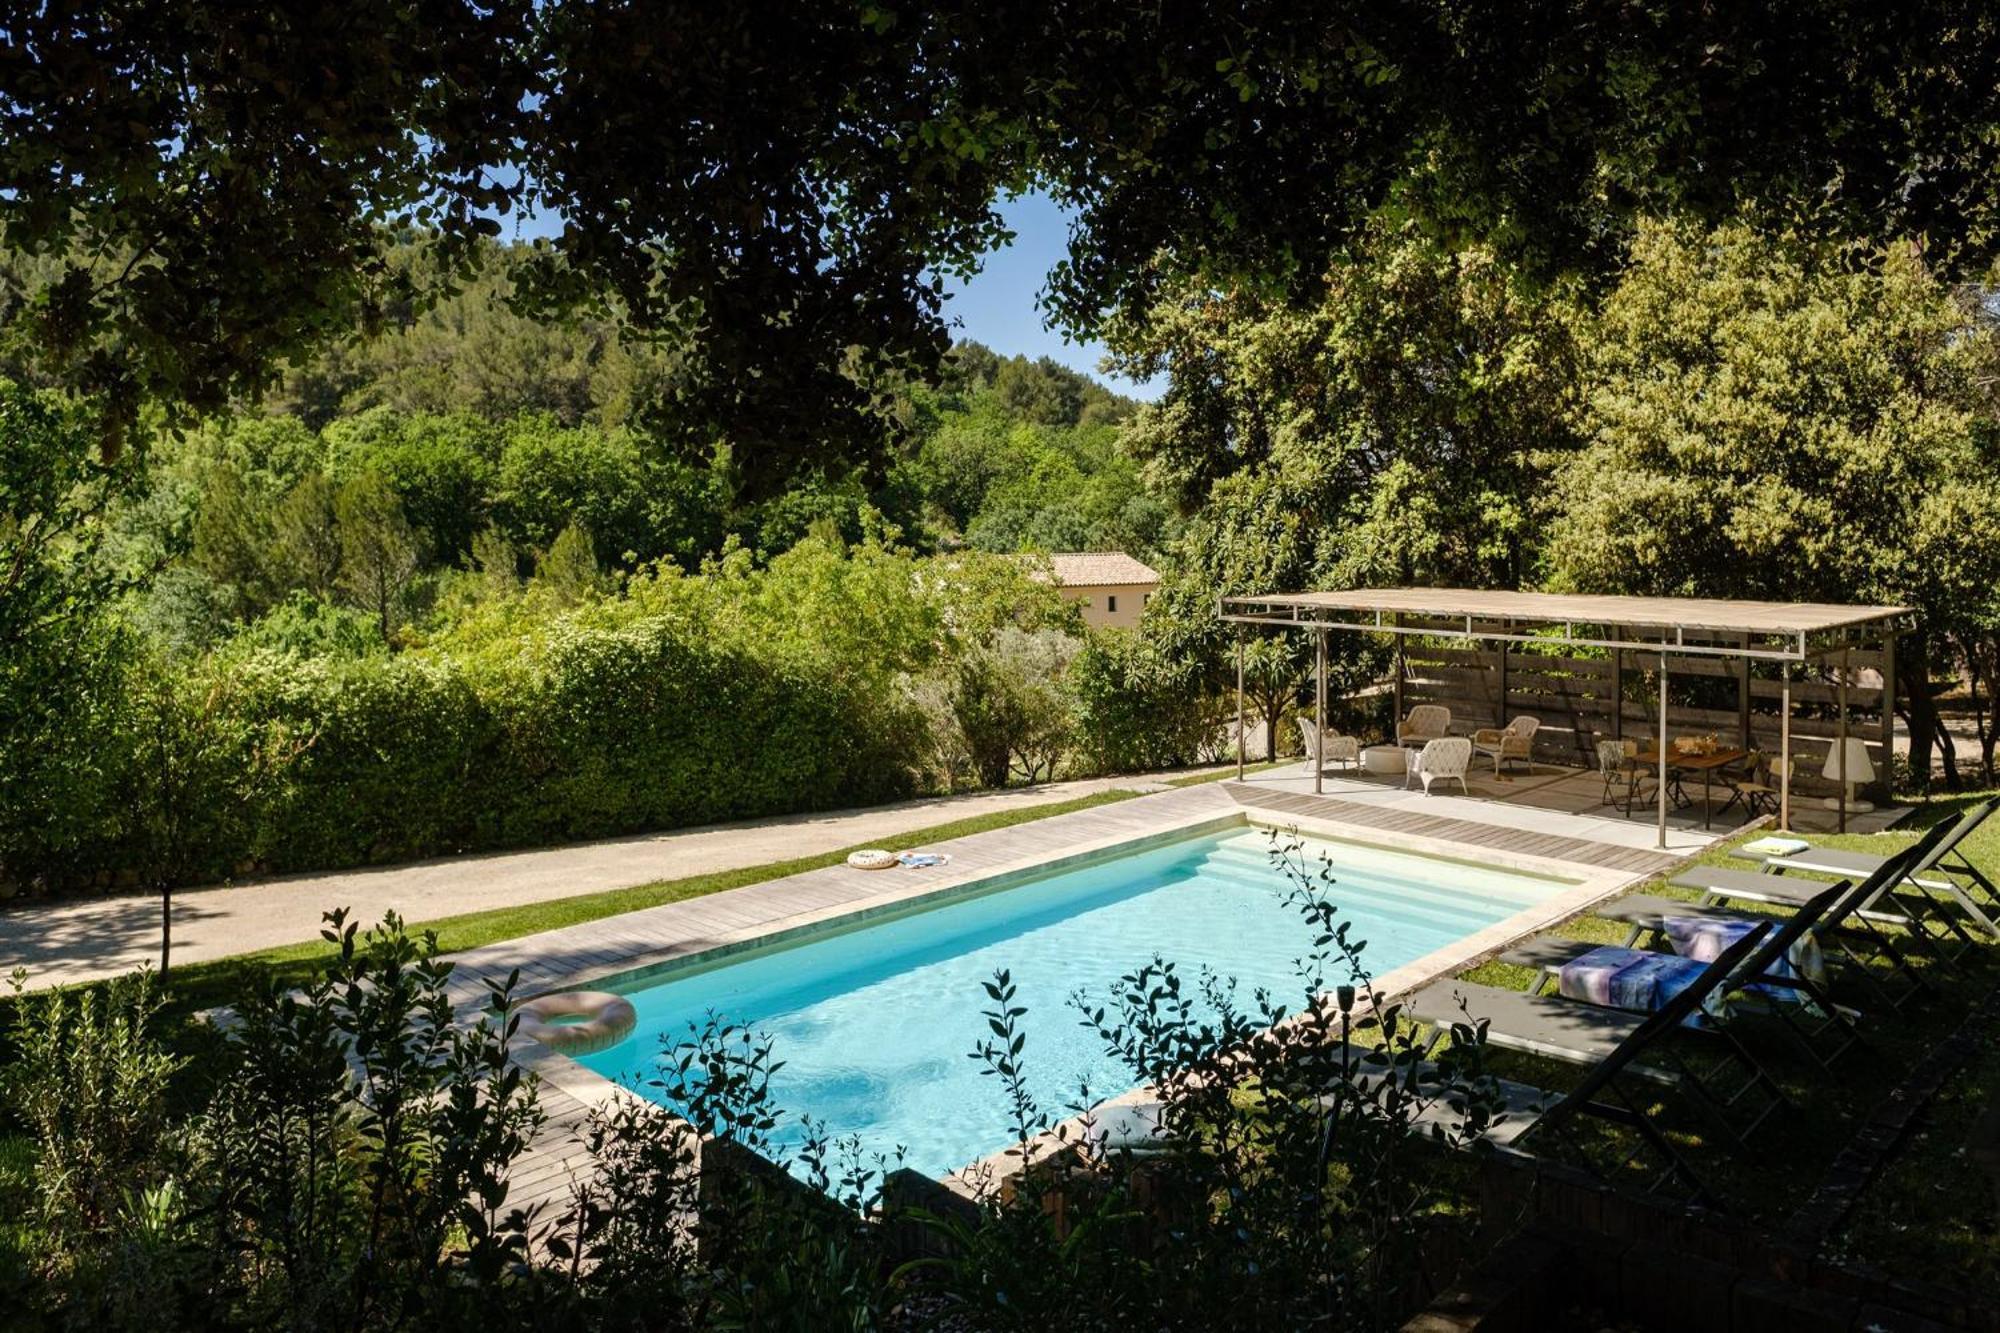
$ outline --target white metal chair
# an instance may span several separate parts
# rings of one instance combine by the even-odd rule
[[[1418,705],[1411,708],[1406,718],[1398,725],[1396,737],[1398,744],[1408,746],[1420,746],[1431,740],[1445,737],[1449,731],[1451,716],[1449,708],[1441,705]]]
[[[1513,719],[1503,728],[1483,728],[1474,732],[1471,738],[1476,754],[1491,756],[1496,777],[1500,774],[1505,763],[1518,760],[1532,765],[1532,747],[1533,737],[1540,724],[1538,717],[1520,716]]]
[[[1433,782],[1454,779],[1460,782],[1462,791],[1469,795],[1466,777],[1473,754],[1473,744],[1469,739],[1461,737],[1440,737],[1427,742],[1414,758],[1409,767],[1410,774],[1420,779],[1426,796],[1430,793]]]

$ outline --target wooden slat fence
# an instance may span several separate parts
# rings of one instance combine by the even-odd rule
[[[1640,650],[1599,656],[1559,655],[1517,648],[1469,648],[1405,639],[1403,702],[1439,704],[1452,710],[1454,733],[1502,724],[1524,714],[1538,717],[1537,756],[1548,761],[1593,766],[1597,740],[1622,736],[1645,741],[1656,733],[1658,655]],[[1782,686],[1776,665],[1708,656],[1669,656],[1671,734],[1715,733],[1727,743],[1739,743],[1747,733],[1748,747],[1774,754],[1780,747]],[[1792,751],[1801,761],[1794,788],[1815,789],[1819,764],[1838,732],[1836,709],[1839,692],[1828,665],[1792,666]],[[1887,663],[1881,650],[1854,650],[1849,656],[1848,731],[1869,743],[1879,778],[1886,779],[1893,713],[1885,710],[1881,684],[1859,685],[1856,680],[1882,681]]]

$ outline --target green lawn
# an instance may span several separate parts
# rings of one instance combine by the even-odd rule
[[[1834,1248],[1841,1258],[1969,1291],[2000,1292],[2000,1022],[1988,1020],[1978,1038],[1980,1054],[1939,1093],[1892,1164],[1861,1199]]]
[[[1835,1154],[1850,1141],[1860,1121],[1893,1092],[1918,1059],[1962,1023],[1971,1007],[2000,980],[2000,950],[1995,950],[1977,971],[1950,983],[1937,1001],[1908,1006],[1902,1015],[1869,1015],[1862,1024],[1874,1051],[1849,1053],[1831,1078],[1807,1061],[1773,1021],[1745,1013],[1734,1029],[1774,1074],[1794,1104],[1759,1131],[1754,1165],[1703,1141],[1698,1122],[1681,1122],[1673,1107],[1657,1106],[1676,1141],[1735,1212],[1779,1224],[1810,1195]],[[1870,1220],[1867,1240],[1886,1254],[1944,1259],[1952,1272],[1933,1275],[1945,1282],[1990,1281],[2000,1267],[1993,1185],[1987,1180],[1984,1193],[1951,1163],[1965,1153],[1965,1135],[1979,1115],[2000,1097],[2000,1041],[1989,1042],[1939,1105],[1932,1131],[1885,1172],[1858,1213]],[[1815,844],[1878,852],[1893,851],[1984,796],[1958,793],[1923,803],[1896,831],[1872,835],[1811,835]],[[1490,1061],[1501,1075],[1556,1089],[1568,1086],[1579,1073],[1574,1067],[1496,1050]],[[1555,933],[1592,942],[1624,943],[1625,929],[1587,914],[1558,927]],[[2000,818],[1995,818],[1961,845],[1982,869],[2000,866]],[[1490,961],[1463,974],[1469,981],[1522,989],[1533,979],[1530,971]],[[1745,867],[1728,856],[1734,839],[1703,854],[1699,861]],[[1661,879],[1632,890],[1693,899],[1695,893],[1671,888]],[[1700,1037],[1683,1037],[1692,1056],[1707,1049]],[[1896,1270],[1924,1277],[1930,1261]]]
[[[435,930],[442,951],[453,952],[779,878],[840,863],[859,846],[751,867],[657,882],[639,886],[412,923],[412,930]],[[317,940],[174,968],[169,979],[173,1011],[185,1013],[228,1003],[247,987],[272,976],[286,982],[305,978],[332,955],[329,945]],[[920,828],[866,845],[908,846],[938,842],[1132,799],[1138,792],[1116,789],[1055,803],[1007,810]]]
[[[1232,763],[1217,771],[1192,774],[1168,780],[1165,785],[1176,788],[1193,786],[1236,778],[1237,772],[1235,765]],[[1246,765],[1245,776],[1266,772],[1298,762],[1297,758],[1287,758],[1274,761],[1253,763]]]

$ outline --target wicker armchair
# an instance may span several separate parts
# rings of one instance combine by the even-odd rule
[[[1433,782],[1454,779],[1460,782],[1462,791],[1469,795],[1466,779],[1473,753],[1472,741],[1462,737],[1441,737],[1427,742],[1408,767],[1410,775],[1420,779],[1426,796],[1430,793]]]
[[[1448,735],[1451,718],[1450,709],[1441,705],[1418,705],[1411,708],[1405,720],[1398,725],[1396,739],[1398,744],[1408,746],[1420,746],[1432,740]]]
[[[1532,750],[1533,738],[1539,726],[1539,719],[1531,716],[1521,716],[1513,719],[1503,728],[1483,728],[1474,732],[1471,739],[1476,753],[1493,758],[1496,778],[1501,772],[1503,765],[1511,761],[1526,762],[1532,770]]]
[[[1328,764],[1359,765],[1360,742],[1356,737],[1330,733],[1322,735],[1319,728],[1311,719],[1299,716],[1296,720],[1300,729],[1306,758],[1323,767]]]

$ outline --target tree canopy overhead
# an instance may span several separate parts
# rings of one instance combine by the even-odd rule
[[[0,237],[15,254],[0,320],[63,380],[105,391],[125,416],[149,402],[207,408],[266,387],[283,362],[367,322],[377,300],[414,280],[380,260],[384,232],[414,229],[457,257],[506,210],[529,205],[565,222],[514,293],[530,309],[614,301],[636,329],[674,340],[686,362],[672,386],[671,425],[692,452],[727,443],[746,476],[774,479],[833,455],[870,458],[890,431],[887,384],[937,373],[949,344],[941,280],[965,269],[1001,234],[994,199],[1039,184],[1078,210],[1070,257],[1051,277],[1050,307],[1070,329],[1089,330],[1111,311],[1139,316],[1190,281],[1282,292],[1311,283],[1385,210],[1544,274],[1608,266],[1640,213],[1715,219],[1759,212],[1794,228],[1865,238],[1922,237],[1947,268],[1991,258],[2000,188],[2000,16],[1973,0],[1878,6],[1843,0],[1773,0],[1724,6],[1567,0],[1412,0],[1403,4],[993,5],[552,3],[359,0],[336,15],[245,11],[186,0],[136,0],[114,9],[7,5],[0,31]]]

